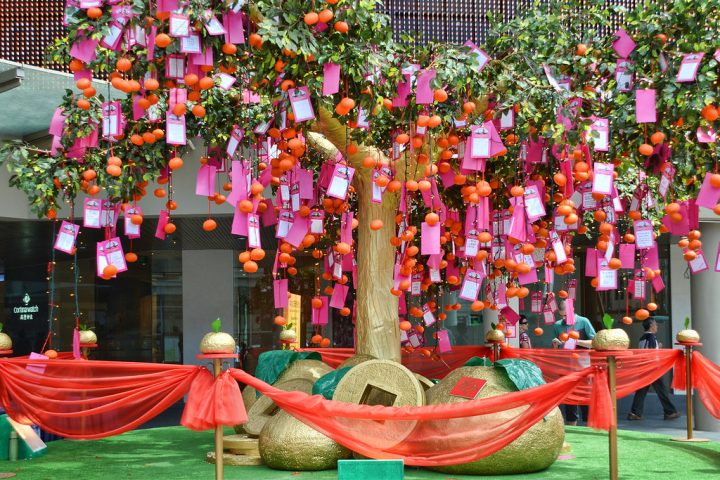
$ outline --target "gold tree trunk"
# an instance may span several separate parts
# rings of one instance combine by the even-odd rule
[[[356,326],[356,352],[387,360],[400,361],[400,347],[398,313],[398,298],[392,295],[390,291],[393,286],[393,274],[395,249],[390,243],[390,238],[395,235],[395,217],[399,195],[386,192],[382,204],[372,203],[372,178],[370,170],[362,167],[362,160],[369,155],[387,162],[387,158],[375,147],[359,146],[358,152],[348,158],[350,165],[357,169],[353,182],[358,198],[358,239],[357,258],[358,270]],[[311,134],[309,140],[317,148],[334,156],[334,148],[345,153],[347,144],[347,130],[325,110],[321,109],[313,130],[326,138]],[[402,181],[405,177],[405,161],[397,164],[396,178]],[[370,230],[370,222],[376,219],[382,220],[384,226],[379,230]]]

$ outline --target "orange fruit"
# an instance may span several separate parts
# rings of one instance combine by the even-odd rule
[[[207,90],[215,86],[215,81],[212,77],[206,76],[201,79],[200,78],[199,85],[200,89],[205,90]]]
[[[343,21],[339,21],[334,24],[334,30],[338,31],[340,33],[346,33],[349,31],[349,27],[347,23]]]
[[[243,266],[244,271],[248,273],[253,273],[257,272],[258,268],[258,267],[257,263],[251,260],[246,262]]]
[[[434,100],[439,103],[443,103],[444,102],[448,99],[448,95],[446,91],[443,89],[436,89],[433,94]]]
[[[382,220],[378,219],[375,219],[370,222],[370,228],[371,230],[376,231],[382,229],[384,224]]]
[[[311,25],[315,25],[319,20],[319,16],[317,12],[312,11],[305,14],[303,20],[305,24],[311,26]]]
[[[133,252],[129,252],[125,254],[125,258],[126,262],[131,263],[135,263],[138,259],[138,255]]]
[[[333,12],[329,9],[322,9],[318,14],[318,21],[324,23],[329,23],[330,21],[333,17]]]
[[[102,15],[103,13],[101,8],[96,7],[92,7],[87,9],[86,13],[88,17],[88,18],[95,19],[99,19]]]
[[[635,313],[635,317],[639,320],[641,321],[648,318],[650,314],[646,309],[640,308],[642,309],[638,309]]]
[[[654,146],[663,142],[665,138],[665,134],[659,131],[657,131],[651,135],[651,142]]]
[[[50,359],[55,359],[58,357],[58,353],[56,350],[52,349],[49,349],[45,351],[44,354],[46,356]]]
[[[224,43],[222,47],[222,52],[228,55],[235,55],[237,52],[237,46],[231,43]]]
[[[181,169],[184,163],[182,159],[178,157],[173,157],[168,163],[169,168],[172,170],[176,170]]]
[[[651,145],[647,144],[642,144],[638,149],[640,154],[645,156],[649,156],[652,155],[653,151],[653,147]]]
[[[202,227],[204,231],[209,232],[213,231],[217,228],[217,224],[215,220],[211,219],[206,219],[208,220],[205,220]]]
[[[103,271],[103,275],[107,277],[112,277],[116,275],[118,271],[118,269],[115,265],[111,264],[109,264],[104,267]]]
[[[163,33],[156,35],[155,42],[156,46],[160,47],[161,48],[165,48],[169,46],[172,42],[172,40],[170,36],[164,33]]]
[[[587,46],[584,44],[581,43],[577,45],[575,55],[580,56],[584,56],[587,50]]]
[[[125,58],[121,58],[117,60],[116,65],[116,69],[121,72],[125,72],[129,71],[132,67],[132,63],[129,59]]]

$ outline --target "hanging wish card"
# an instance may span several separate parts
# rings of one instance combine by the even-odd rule
[[[142,209],[138,206],[129,206],[124,212],[124,233],[127,237],[132,239],[136,238],[140,238],[141,234],[141,225],[132,222],[132,217],[135,215],[142,215]]]
[[[190,35],[190,20],[189,16],[177,13],[172,13],[169,20],[169,35],[173,37],[186,37]]]
[[[490,158],[491,154],[491,131],[484,125],[482,126],[476,126],[472,127],[470,143],[470,158]]]
[[[591,136],[593,144],[593,150],[597,152],[605,152],[609,151],[609,123],[607,118],[594,118],[590,126]]]
[[[102,123],[103,133],[103,137],[108,138],[106,137],[116,136],[121,134],[121,109],[119,101],[114,101],[110,102],[104,102],[102,105],[102,111],[103,119]]]
[[[123,35],[123,25],[115,21],[111,22],[111,23],[107,34],[101,39],[100,44],[103,47],[110,50],[116,51],[120,45]]]
[[[473,301],[477,300],[481,287],[483,276],[481,272],[472,269],[468,269],[465,275],[459,296],[461,298],[465,300]]]
[[[108,265],[114,265],[119,273],[127,271],[127,266],[121,243],[119,237],[114,237],[104,242],[100,242]]]
[[[79,232],[79,226],[66,221],[63,221],[61,225],[55,241],[54,248],[57,250],[70,254],[74,253],[76,239]]]
[[[470,48],[471,52],[475,57],[478,63],[478,72],[481,72],[489,62],[490,58],[488,54],[478,47],[471,41],[467,41],[464,45]]]
[[[186,145],[187,140],[186,135],[186,121],[184,116],[178,117],[168,111],[166,115],[166,143],[172,145]]]
[[[166,77],[173,79],[183,79],[185,75],[185,56],[177,54],[175,55],[169,55],[166,57],[165,72]]]
[[[203,14],[203,24],[205,27],[206,31],[209,36],[218,36],[223,35],[226,33],[225,29],[223,25],[217,18],[213,13],[212,10],[206,10]]]
[[[189,54],[198,54],[202,53],[202,45],[201,41],[200,34],[195,32],[191,32],[187,37],[182,37],[180,41],[180,49],[182,53]]]
[[[327,63],[323,65],[323,83],[322,92],[323,96],[333,95],[339,92],[340,80],[340,65],[333,63]]]
[[[697,197],[696,204],[698,205],[712,210],[720,200],[720,189],[713,186],[711,181],[713,174],[712,172],[708,172],[705,176],[704,180]]]
[[[313,209],[310,214],[310,233],[316,235],[322,235],[324,232],[324,227],[325,211],[318,209]]]
[[[592,186],[592,193],[599,193],[607,195],[612,195],[613,187],[614,178],[613,174],[614,170],[614,165],[611,163],[600,163],[596,162],[593,167],[594,171]]]
[[[705,52],[694,53],[686,54],[681,62],[679,70],[676,77],[676,82],[680,83],[693,82],[696,80],[697,75],[704,53]]]
[[[636,220],[634,223],[634,232],[637,249],[643,250],[652,248],[654,244],[653,233],[653,226],[651,221],[647,220]]]
[[[617,86],[617,90],[620,92],[628,92],[632,91],[634,80],[634,75],[632,71],[633,62],[623,59],[619,59],[616,63],[615,78]]]
[[[251,213],[247,215],[248,230],[247,241],[249,248],[262,248],[260,229],[260,217],[256,214]]]
[[[347,196],[347,192],[355,172],[355,169],[343,163],[337,163],[335,167],[327,192],[328,196],[344,200]]]
[[[422,314],[423,320],[426,327],[429,327],[436,323],[436,318],[431,309],[427,303],[423,305]]]
[[[101,228],[100,218],[101,206],[101,201],[96,199],[90,198],[86,198],[84,201],[84,205],[83,226],[87,228]]]
[[[563,243],[560,239],[559,236],[555,230],[551,230],[550,235],[551,244],[556,257],[556,264],[560,265],[567,262],[567,255]]]
[[[545,306],[542,312],[543,319],[543,323],[546,325],[554,324],[555,322],[555,317],[553,311],[548,307],[550,306]]]
[[[289,96],[295,120],[293,120],[297,123],[313,120],[315,116],[307,86],[294,89],[289,89]]]
[[[530,185],[525,188],[524,197],[524,205],[527,215],[527,220],[531,223],[545,216],[546,213],[543,201],[536,185]]]
[[[243,136],[243,131],[238,125],[234,125],[226,148],[226,152],[229,158],[233,158],[242,140]]]
[[[698,250],[696,257],[692,260],[688,262],[690,270],[693,275],[704,271],[709,269],[707,261],[702,250]]]
[[[697,128],[696,133],[697,138],[699,143],[715,143],[717,139],[716,133],[712,127],[701,127],[703,126]]]
[[[671,185],[675,175],[676,171],[675,167],[668,162],[663,167],[659,185],[658,190],[663,199],[665,199],[669,190],[670,185]]]
[[[542,313],[543,307],[542,292],[538,291],[531,292],[531,312],[536,314]]]

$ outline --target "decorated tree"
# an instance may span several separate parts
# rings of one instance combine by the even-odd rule
[[[205,150],[198,173],[198,190],[218,205],[227,202],[234,213],[233,233],[247,238],[248,249],[239,256],[246,272],[254,272],[265,255],[257,228],[274,224],[279,240],[274,278],[282,291],[282,280],[296,273],[294,254],[309,249],[326,264],[323,276],[334,284],[326,294],[344,293],[357,262],[357,351],[381,358],[399,359],[401,342],[412,351],[412,341],[434,324],[438,353],[448,348],[441,320],[459,304],[443,304],[444,292],[457,289],[475,312],[488,307],[505,312],[509,297],[527,297],[533,288],[543,299],[540,312],[552,305],[547,285],[575,275],[571,245],[574,235],[586,235],[597,243],[595,288],[618,288],[618,270],[629,269],[634,283],[660,278],[655,235],[665,231],[686,236],[680,243],[691,266],[702,254],[698,223],[698,205],[720,213],[714,123],[717,119],[717,32],[720,2],[646,2],[630,13],[600,1],[553,1],[510,18],[493,18],[486,45],[450,45],[405,36],[395,43],[388,19],[371,0],[262,0],[253,2],[197,0],[109,1],[67,3],[68,35],[49,47],[49,60],[67,63],[76,76],[78,90],[68,91],[50,126],[55,139],[49,152],[11,141],[1,151],[12,174],[11,184],[26,192],[37,215],[54,218],[63,201],[74,202],[82,192],[131,218],[127,226],[142,223],[141,201],[153,182],[172,185],[173,172],[183,167],[187,143],[201,141]],[[176,202],[169,196],[156,235],[173,234]],[[108,279],[125,268],[123,259],[106,255],[100,275]],[[216,183],[216,170],[227,160],[231,166],[232,182]],[[352,301],[338,294],[329,303],[350,316]],[[327,308],[327,296],[313,300],[314,320]],[[108,91],[97,91],[93,79],[108,76]],[[158,185],[153,194],[164,198],[172,189]],[[623,18],[621,30],[611,30],[611,18]],[[202,228],[211,232],[217,224],[208,217]],[[422,355],[433,356],[431,348],[421,348]],[[279,294],[275,307],[285,306]]]

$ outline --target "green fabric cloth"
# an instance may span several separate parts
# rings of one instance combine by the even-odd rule
[[[282,374],[289,366],[292,363],[297,360],[307,359],[322,360],[321,355],[317,352],[298,352],[290,350],[273,350],[262,353],[259,357],[255,377],[271,385],[275,383]]]
[[[313,386],[312,393],[313,395],[318,394],[331,401],[336,388],[339,382],[352,367],[347,367],[341,369],[335,370],[324,375],[315,382]]]
[[[475,356],[467,360],[463,365],[464,367],[475,366],[493,366],[492,362],[489,358],[485,357],[479,357]]]
[[[501,359],[494,363],[495,368],[500,368],[504,369],[509,378],[519,390],[524,390],[547,383],[543,379],[541,370],[533,362],[521,359]]]
[[[553,328],[554,328],[555,338],[559,338],[559,335],[564,332],[566,333],[572,330],[576,330],[580,335],[580,340],[592,340],[596,334],[595,330],[588,318],[575,314],[575,325],[567,325],[566,320],[562,319],[555,322]]]

